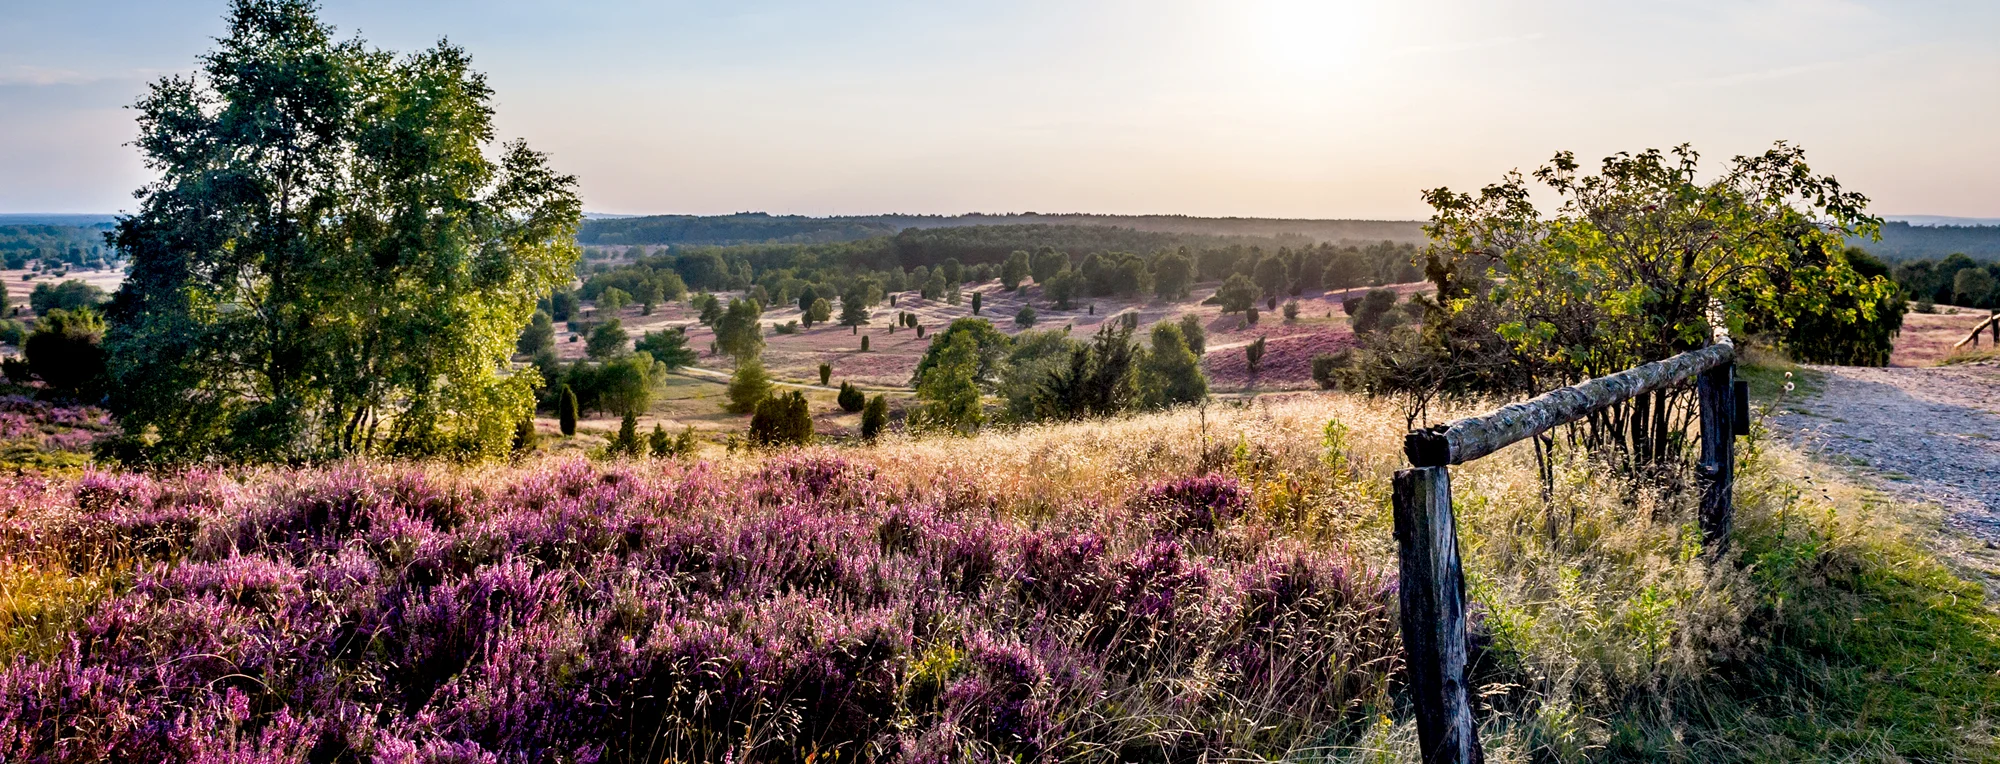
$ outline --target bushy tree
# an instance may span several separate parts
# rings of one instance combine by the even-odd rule
[[[1282,310],[1283,319],[1288,323],[1297,321],[1300,311],[1300,303],[1294,299],[1285,303]]]
[[[1208,385],[1200,366],[1199,358],[1188,345],[1177,323],[1159,322],[1151,328],[1151,348],[1139,364],[1139,379],[1145,404],[1154,409],[1199,402],[1207,397]]]
[[[809,405],[803,393],[795,390],[787,394],[768,397],[758,403],[749,425],[749,439],[753,444],[766,447],[805,445],[811,442],[813,434]]]
[[[1367,266],[1358,253],[1340,253],[1329,258],[1322,274],[1322,284],[1326,290],[1346,290],[1366,285],[1368,270]]]
[[[762,307],[757,301],[749,299],[731,299],[725,312],[714,324],[715,340],[720,351],[739,360],[755,356],[761,352],[765,344],[761,323]]]
[[[1198,314],[1185,314],[1180,317],[1179,322],[1183,339],[1186,345],[1198,358],[1205,355],[1207,334]]]
[[[1018,250],[1011,253],[1002,264],[1000,271],[1000,281],[1003,288],[1008,291],[1013,291],[1018,289],[1031,272],[1028,252]]]
[[[1227,278],[1214,295],[1224,314],[1243,312],[1253,309],[1256,302],[1263,292],[1253,280],[1241,274],[1234,274]]]
[[[605,360],[621,356],[628,352],[629,334],[623,329],[621,320],[613,319],[596,326],[590,333],[586,346],[586,354],[592,359]]]
[[[865,403],[865,395],[849,382],[843,382],[837,394],[837,403],[842,410],[852,413],[861,410]]]
[[[101,289],[81,280],[71,279],[56,283],[42,282],[30,292],[30,306],[39,315],[55,310],[99,309],[109,296]]]
[[[1164,300],[1179,300],[1187,297],[1195,280],[1194,264],[1184,253],[1168,253],[1160,256],[1153,264],[1153,277],[1156,296]]]
[[[876,439],[886,428],[888,424],[888,407],[885,395],[878,394],[869,399],[862,412],[861,427],[861,434],[863,438],[872,441]]]
[[[981,359],[979,343],[972,332],[948,332],[937,337],[944,345],[931,364],[921,372],[921,380],[917,386],[917,397],[923,402],[911,416],[912,427],[949,431],[965,434],[975,431],[985,422],[978,380]]]
[[[1059,273],[1069,268],[1070,262],[1068,255],[1044,247],[1036,252],[1031,259],[1031,274],[1036,283],[1046,288],[1049,282]]]
[[[308,1],[235,3],[224,36],[194,75],[162,78],[138,102],[140,152],[160,176],[140,192],[137,213],[121,220],[111,237],[132,268],[108,316],[112,407],[126,431],[157,433],[146,459],[196,459],[217,454],[249,459],[325,458],[383,448],[400,453],[504,454],[533,399],[534,375],[510,371],[511,335],[528,322],[538,299],[570,281],[580,209],[573,178],[552,172],[544,156],[519,143],[492,146],[491,91],[463,50],[444,44],[405,57],[378,53],[357,40],[337,43]]]
[[[627,354],[605,363],[595,370],[591,383],[595,409],[622,414],[640,414],[649,409],[660,372],[651,356],[644,354]]]
[[[1028,328],[1034,326],[1037,320],[1037,316],[1036,312],[1031,305],[1024,304],[1014,317],[1014,321],[1016,325],[1024,328]]]
[[[637,352],[651,356],[665,370],[669,371],[694,365],[697,360],[697,352],[687,346],[688,339],[685,329],[678,327],[645,333],[634,347]]]
[[[538,310],[534,314],[529,324],[522,332],[516,343],[516,352],[521,355],[534,356],[546,351],[553,351],[555,347],[555,335],[552,318],[548,313]]]
[[[88,307],[72,310],[52,308],[36,322],[34,330],[26,339],[23,348],[30,370],[52,390],[64,395],[94,398],[102,392],[106,366],[105,353],[100,343],[106,329],[104,320]]]
[[[604,290],[597,299],[597,307],[607,315],[615,317],[626,307],[632,304],[633,298],[629,293],[622,289],[612,287]]]
[[[1268,257],[1259,261],[1255,267],[1253,278],[1255,283],[1265,295],[1275,296],[1289,291],[1290,285],[1284,261],[1279,257]]]
[[[842,307],[839,321],[841,325],[856,327],[868,324],[870,315],[865,290],[855,286],[842,296]]]
[[[771,395],[772,383],[760,359],[751,358],[739,362],[727,388],[727,401],[724,408],[731,413],[748,414],[755,411],[758,403]]]
[[[713,327],[724,315],[724,310],[719,299],[711,294],[698,294],[693,301],[693,307],[698,311],[698,321],[701,325]]]
[[[1064,270],[1051,277],[1047,282],[1038,282],[1043,284],[1043,294],[1057,310],[1073,310],[1072,302],[1082,282],[1082,278],[1073,270]]]
[[[809,328],[814,324],[824,323],[831,319],[831,305],[825,298],[818,298],[813,301],[805,312],[802,322]]]
[[[992,325],[990,321],[979,318],[961,318],[953,321],[944,332],[933,334],[924,355],[920,358],[912,377],[912,384],[920,384],[928,370],[941,361],[942,357],[949,352],[953,342],[960,336],[970,337],[977,357],[975,381],[981,384],[989,383],[996,379],[1011,344],[1011,339]]]
[[[1079,343],[1072,347],[1066,364],[1061,365],[1044,380],[1034,398],[1035,418],[1066,420],[1112,416],[1129,409],[1137,394],[1136,373],[1137,350],[1131,339],[1132,329],[1121,324],[1108,324],[1087,344]]]

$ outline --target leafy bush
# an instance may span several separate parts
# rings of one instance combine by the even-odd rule
[[[832,368],[829,363],[821,362],[817,369],[821,387],[829,384]]]
[[[727,389],[727,401],[723,408],[731,413],[748,414],[756,411],[759,403],[769,397],[772,389],[770,378],[760,359],[752,358],[738,363]]]
[[[696,351],[688,347],[685,329],[678,327],[646,333],[635,345],[636,351],[650,356],[666,370],[672,370],[694,365],[698,359]]]
[[[813,435],[812,422],[808,403],[802,392],[794,390],[787,394],[768,397],[758,403],[749,425],[748,438],[756,445],[768,447],[804,445],[811,442]]]
[[[888,424],[888,410],[886,396],[882,394],[878,394],[870,398],[863,410],[860,429],[863,438],[872,441],[876,439],[886,428]]]
[[[860,390],[848,382],[843,382],[837,394],[837,403],[842,410],[850,413],[860,411],[865,404],[865,396]]]
[[[102,390],[106,366],[106,355],[100,344],[106,328],[104,321],[90,308],[71,310],[55,308],[42,315],[24,345],[24,354],[34,375],[42,380],[53,390],[63,394],[84,397],[94,396]]]
[[[574,391],[568,384],[562,386],[558,404],[559,427],[561,433],[565,436],[575,436],[579,414],[579,401]]]
[[[1024,304],[1014,317],[1014,323],[1018,326],[1024,328],[1030,328],[1034,326],[1037,320],[1036,312],[1032,306]]]
[[[70,279],[57,283],[44,282],[37,285],[30,295],[30,304],[35,313],[39,315],[55,310],[75,311],[81,309],[96,309],[109,299],[104,290],[81,280]]]

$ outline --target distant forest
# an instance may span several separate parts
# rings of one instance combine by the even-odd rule
[[[52,267],[63,265],[95,265],[110,259],[111,255],[103,237],[105,225],[0,224],[0,264],[7,269],[21,269],[36,261],[41,261]]]
[[[599,246],[650,245],[723,245],[757,243],[831,243],[894,235],[909,229],[936,229],[980,226],[1033,226],[1037,231],[1056,226],[1126,229],[1137,232],[1222,237],[1256,237],[1314,242],[1355,243],[1385,241],[1414,244],[1423,241],[1420,221],[1392,221],[1190,217],[1174,215],[1031,214],[895,215],[815,217],[754,213],[714,216],[668,215],[625,218],[603,218],[584,221],[578,237],[581,244]],[[1134,246],[1126,249],[1150,249],[1154,246]]]
[[[1880,242],[1857,238],[1849,240],[1850,245],[1862,247],[1875,256],[1894,262],[1925,259],[1938,260],[1954,254],[1963,254],[1976,260],[2000,261],[2000,226],[1914,226],[1907,222],[1893,221],[1883,225]]]

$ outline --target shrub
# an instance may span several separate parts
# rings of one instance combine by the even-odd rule
[[[559,425],[560,432],[565,436],[574,436],[576,431],[579,413],[579,401],[572,387],[566,384],[562,386],[558,405]]]
[[[1245,359],[1248,370],[1254,373],[1257,369],[1266,351],[1266,338],[1260,335],[1256,340],[1245,347]]]
[[[30,295],[30,304],[37,315],[56,310],[74,311],[81,309],[95,309],[108,300],[108,296],[102,289],[81,280],[68,280],[52,284],[47,282],[37,285]]]
[[[1014,317],[1014,321],[1017,326],[1024,328],[1029,328],[1034,326],[1037,320],[1036,312],[1032,306],[1024,304]]]
[[[553,321],[548,313],[538,310],[533,315],[529,326],[525,328],[517,342],[516,350],[520,355],[534,356],[546,350],[553,350],[555,346]]]
[[[1187,347],[1198,357],[1205,355],[1206,345],[1206,332],[1199,315],[1193,314],[1185,314],[1180,317],[1179,322],[1183,339]]]
[[[694,455],[696,448],[695,434],[693,426],[688,426],[677,436],[669,437],[661,424],[657,424],[650,438],[649,446],[652,456],[660,458],[684,458]]]
[[[980,315],[982,307],[982,293],[974,291],[971,296],[971,311],[974,316]]]
[[[1255,303],[1262,291],[1255,282],[1248,277],[1239,273],[1231,276],[1220,286],[1214,296],[1221,306],[1224,313],[1235,313],[1253,309]]]
[[[625,354],[628,349],[629,335],[623,328],[620,320],[614,318],[599,325],[591,331],[586,347],[586,353],[591,359],[602,360],[612,359]]]
[[[837,403],[842,410],[850,413],[860,411],[865,404],[865,395],[857,388],[848,382],[843,382],[837,394]]]
[[[677,327],[646,333],[635,345],[636,351],[650,356],[666,370],[672,370],[694,365],[697,360],[697,352],[687,346],[688,339],[684,328]]]
[[[106,326],[101,318],[90,308],[71,310],[56,308],[50,310],[39,319],[24,346],[24,354],[34,375],[40,378],[53,390],[67,395],[90,396],[101,390],[107,356],[100,345]]]
[[[1295,300],[1284,303],[1282,314],[1287,323],[1296,321],[1300,312],[1300,304]]]
[[[531,416],[520,420],[517,424],[511,451],[517,454],[533,453],[539,449],[539,433]]]
[[[1260,312],[1256,307],[1252,307],[1244,311],[1246,324],[1250,326],[1256,326],[1259,322],[1260,316]]]
[[[808,403],[802,392],[794,390],[787,394],[768,397],[758,403],[749,425],[749,440],[756,445],[770,447],[809,444],[813,437],[812,422]]]
[[[1329,390],[1338,389],[1340,371],[1352,363],[1352,350],[1342,350],[1336,353],[1325,353],[1317,355],[1312,359],[1312,379],[1322,389]]]
[[[641,452],[642,445],[636,428],[637,423],[635,414],[628,412],[622,417],[619,431],[609,444],[607,450],[610,455],[634,457],[638,456]]]
[[[865,335],[861,337],[859,352],[870,352],[870,337]]]
[[[863,438],[871,441],[877,438],[886,427],[888,423],[888,413],[886,395],[878,394],[869,399],[862,412],[861,427],[861,434]]]
[[[832,368],[829,363],[821,362],[817,369],[821,387],[830,384],[830,376],[832,372]]]
[[[770,378],[760,359],[752,358],[738,363],[727,389],[727,402],[723,408],[731,413],[740,414],[754,413],[761,402],[771,395],[772,386]]]

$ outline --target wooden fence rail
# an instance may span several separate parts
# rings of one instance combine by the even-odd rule
[[[1551,392],[1522,403],[1510,404],[1492,413],[1409,433],[1404,449],[1413,466],[1395,473],[1393,484],[1394,530],[1399,550],[1401,626],[1415,705],[1422,758],[1426,764],[1466,764],[1484,762],[1470,708],[1464,574],[1459,556],[1448,469],[1636,397],[1692,379],[1696,382],[1702,444],[1696,473],[1702,491],[1699,518],[1706,544],[1718,550],[1726,541],[1733,514],[1734,436],[1748,433],[1747,385],[1734,380],[1735,346],[1726,339],[1707,347]]]

